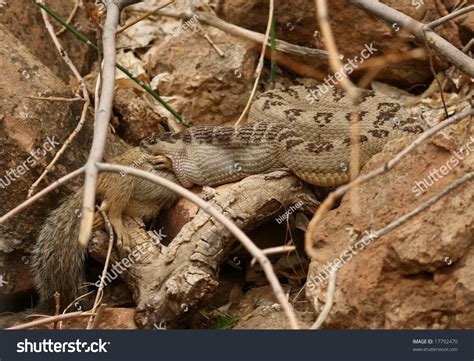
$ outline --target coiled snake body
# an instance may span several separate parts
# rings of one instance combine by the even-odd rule
[[[266,92],[259,96],[253,104],[249,114],[249,122],[239,127],[196,126],[177,134],[166,133],[153,135],[144,140],[141,145],[148,152],[154,155],[163,157],[163,164],[172,169],[183,186],[189,187],[194,184],[212,186],[242,179],[248,175],[266,173],[278,169],[287,168],[304,181],[319,186],[336,186],[349,181],[351,138],[351,114],[355,109],[345,93],[331,88],[312,104],[307,99],[312,87],[296,86],[288,88]],[[362,166],[371,156],[381,151],[384,145],[392,139],[423,132],[427,128],[424,124],[408,115],[399,103],[384,95],[367,90],[362,90],[358,111],[359,126],[360,162]]]

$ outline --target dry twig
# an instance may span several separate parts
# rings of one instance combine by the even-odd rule
[[[103,55],[102,84],[98,110],[96,114],[95,129],[90,153],[85,168],[84,198],[83,200],[82,213],[79,238],[79,242],[82,247],[86,247],[91,234],[95,205],[97,176],[98,174],[96,163],[102,161],[109,122],[111,115],[115,84],[115,72],[116,56],[115,41],[116,31],[119,19],[120,8],[129,2],[106,0],[107,14],[102,36],[103,44]]]
[[[336,270],[332,270],[329,276],[329,281],[327,293],[326,302],[322,310],[314,324],[309,329],[319,329],[326,319],[330,312],[333,304],[335,290],[336,280],[336,276],[337,272]]]
[[[59,53],[78,81],[82,94],[82,98],[84,101],[83,107],[79,121],[72,133],[68,137],[62,146],[55,155],[52,161],[47,166],[39,177],[31,186],[28,191],[28,198],[32,196],[36,188],[43,178],[44,178],[57,162],[66,149],[82,128],[85,122],[88,108],[90,104],[90,99],[85,82],[76,67],[59,41],[47,14],[45,10],[41,9],[41,12],[45,26],[53,41]],[[42,0],[38,0],[39,4],[44,2]]]
[[[428,24],[424,24],[401,12],[390,7],[378,1],[366,0],[345,0],[349,3],[392,24],[396,24],[413,34],[417,40],[423,43],[425,38],[424,31],[426,29],[426,38],[429,43],[440,55],[466,73],[472,78],[474,78],[474,60],[462,52],[442,37],[430,29],[427,25],[433,27],[433,23]],[[435,26],[437,25],[435,21]]]
[[[257,32],[251,31],[229,23],[217,17],[204,12],[198,11],[194,13],[184,11],[180,12],[168,9],[163,9],[158,12],[158,15],[188,20],[197,15],[199,21],[208,25],[219,29],[233,35],[245,38],[256,43],[265,44],[265,35]],[[299,56],[313,57],[317,59],[327,59],[328,56],[326,51],[318,49],[309,48],[293,44],[277,39],[276,40],[276,49],[277,51]]]
[[[44,318],[19,325],[7,328],[7,330],[20,330],[27,329],[40,326],[51,323],[56,323],[56,322],[79,317],[87,317],[91,314],[87,312],[78,311],[69,313]]]
[[[161,5],[160,5],[156,8],[135,19],[130,21],[117,31],[117,34],[119,34],[132,26],[154,14],[158,13],[159,11],[160,10],[175,2],[175,0],[170,0],[165,3]]]
[[[105,286],[105,280],[111,256],[114,238],[114,233],[109,219],[106,214],[103,210],[99,208],[99,211],[103,218],[106,226],[107,231],[109,235],[109,242],[106,259],[103,268],[99,286],[96,297],[94,302],[93,307],[90,312],[96,315],[96,310],[101,302],[103,295],[103,290]],[[99,315],[97,313],[96,317],[92,316],[91,317],[88,322],[87,329],[92,329],[95,322],[95,318]]]
[[[351,100],[353,105],[353,110],[351,116],[351,144],[350,167],[350,176],[351,180],[355,179],[359,174],[360,162],[360,147],[359,143],[360,135],[360,129],[359,124],[360,120],[360,116],[358,108],[359,92],[356,86],[352,83],[347,74],[339,57],[336,45],[328,19],[327,4],[326,0],[316,0],[317,16],[322,36],[329,54],[329,61],[330,67],[333,73],[342,72],[344,75],[340,83],[341,87],[344,89]],[[351,194],[351,209],[356,214],[360,213],[358,205],[358,196],[355,190]]]
[[[268,41],[270,33],[274,11],[274,0],[269,0],[269,13],[266,31],[264,41],[262,44],[262,48],[258,64],[255,73],[255,79],[253,87],[247,103],[239,118],[234,125],[236,126],[240,124],[243,119],[246,115],[250,107],[256,92],[260,78],[263,69],[265,52],[266,48],[268,45]]]
[[[66,22],[68,24],[71,22],[77,12],[78,8],[79,8],[80,0],[75,0],[75,3],[73,9],[67,19]],[[63,27],[54,34],[57,36],[58,36],[62,34],[66,29],[66,27]]]

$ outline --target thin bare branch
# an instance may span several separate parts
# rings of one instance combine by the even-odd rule
[[[61,57],[68,66],[76,78],[79,84],[84,102],[80,119],[76,127],[63,144],[56,154],[51,162],[47,166],[36,181],[31,186],[28,191],[28,198],[32,196],[36,188],[53,167],[82,128],[85,122],[88,108],[90,104],[90,99],[84,79],[82,77],[66,51],[62,46],[54,31],[54,29],[49,19],[47,12],[43,9],[41,9],[41,14],[47,30]],[[43,3],[42,0],[38,0],[39,3]]]
[[[217,17],[201,11],[193,12],[179,11],[167,9],[163,9],[158,12],[158,15],[165,16],[187,20],[191,19],[193,16],[197,16],[200,22],[204,23],[233,35],[245,38],[256,43],[265,44],[265,35],[263,34],[246,29],[227,22]],[[328,54],[325,50],[316,49],[300,46],[276,39],[276,50],[280,52],[301,56],[309,56],[322,60],[327,59]]]
[[[333,304],[335,289],[336,281],[336,277],[337,271],[332,269],[329,276],[329,281],[327,293],[326,302],[322,310],[314,324],[309,329],[319,329],[324,322],[328,316],[332,308]]]
[[[117,34],[119,34],[132,26],[145,19],[152,15],[156,14],[160,10],[175,2],[175,0],[170,0],[154,9],[139,17],[133,20],[132,20],[117,31]]]
[[[277,247],[272,247],[264,249],[262,249],[262,252],[266,255],[270,255],[274,254],[291,252],[295,250],[296,249],[295,246],[275,246]],[[255,265],[256,261],[256,259],[254,258],[252,258],[250,265],[252,267]]]
[[[102,209],[98,209],[103,218],[106,226],[107,231],[109,235],[109,242],[107,254],[104,264],[99,286],[97,292],[93,307],[90,312],[96,314],[97,307],[100,305],[103,295],[103,290],[105,286],[105,281],[112,252],[114,237],[114,233],[110,221],[105,212]],[[95,317],[91,316],[88,322],[87,329],[92,329],[95,322]],[[96,317],[99,315],[97,313]]]
[[[36,202],[36,201],[60,186],[70,180],[81,174],[86,170],[84,166],[68,174],[57,180],[53,183],[19,205],[2,216],[0,218],[0,224],[5,222],[32,204]]]
[[[91,313],[87,312],[79,311],[75,312],[53,316],[33,321],[19,325],[7,328],[7,330],[20,330],[27,329],[40,326],[47,324],[65,320],[70,319],[81,317],[89,317]]]
[[[463,15],[471,11],[474,11],[474,5],[471,5],[464,8],[462,8],[452,13],[442,17],[427,24],[424,26],[428,29],[433,29],[446,22]]]
[[[71,22],[78,10],[80,3],[81,0],[75,0],[75,3],[73,9],[67,19],[66,22],[68,24]],[[61,35],[66,29],[66,27],[63,27],[55,33],[57,37],[58,36]]]
[[[83,101],[85,100],[81,97],[67,98],[62,97],[58,97],[50,96],[52,97],[33,96],[26,96],[26,98],[30,99],[48,101],[57,101],[68,102]]]
[[[359,142],[360,136],[360,117],[358,109],[358,101],[360,92],[349,78],[338,55],[337,47],[335,41],[328,19],[327,0],[316,0],[317,16],[322,36],[329,53],[329,64],[333,73],[341,72],[345,75],[339,83],[351,100],[353,105],[353,110],[351,116],[351,142],[350,165],[350,174],[351,180],[355,179],[358,175],[360,170],[360,146]],[[351,209],[356,214],[360,213],[358,205],[358,195],[355,189],[351,193]]]
[[[274,11],[274,0],[269,0],[269,12],[266,31],[264,41],[262,44],[262,48],[258,64],[255,73],[255,79],[253,87],[247,103],[238,120],[236,121],[235,126],[239,125],[247,113],[250,108],[251,104],[256,92],[262,71],[263,70],[265,51],[268,45],[268,41],[270,33]]]
[[[424,33],[425,25],[409,16],[378,1],[366,0],[345,0],[349,3],[392,24],[396,23],[397,25],[413,34],[420,43],[424,43]],[[430,44],[440,55],[466,73],[474,79],[474,60],[462,52],[453,45],[433,31],[428,29],[426,36],[427,40]]]
[[[115,84],[115,72],[116,54],[115,43],[116,31],[119,19],[120,8],[125,4],[119,1],[106,0],[107,12],[102,38],[103,44],[103,55],[102,84],[98,110],[96,114],[95,128],[91,150],[85,168],[84,199],[83,201],[81,223],[80,227],[79,242],[82,247],[86,247],[91,234],[95,206],[96,188],[98,170],[95,163],[102,161],[108,128],[111,115]]]

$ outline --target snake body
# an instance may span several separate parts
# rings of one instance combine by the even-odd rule
[[[294,86],[284,89],[268,91],[259,96],[253,104],[249,114],[249,122],[239,127],[197,126],[176,134],[169,133],[155,134],[145,139],[141,145],[148,153],[166,158],[180,182],[187,188],[195,184],[212,186],[242,179],[249,175],[266,173],[278,169],[287,168],[304,181],[319,186],[335,186],[349,182],[351,142],[351,115],[354,109],[351,101],[345,93],[331,88],[324,93],[321,88],[317,89],[322,96],[312,105],[308,100],[308,94],[316,89],[305,86]],[[423,132],[427,126],[406,114],[400,103],[382,94],[367,90],[362,90],[358,107],[359,140],[361,165],[381,150],[389,140]]]

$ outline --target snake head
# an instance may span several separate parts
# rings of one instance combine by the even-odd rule
[[[152,155],[162,155],[166,156],[176,147],[179,140],[180,139],[179,134],[174,134],[170,132],[164,133],[155,133],[148,137],[142,140],[140,144],[141,148],[146,152]]]

